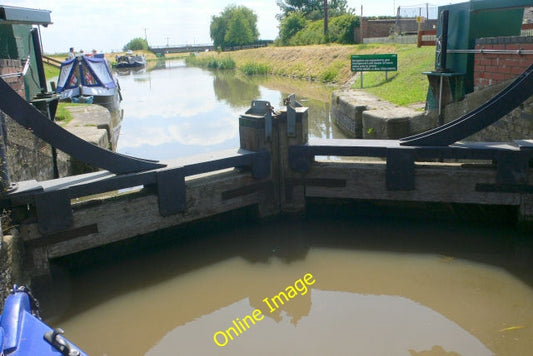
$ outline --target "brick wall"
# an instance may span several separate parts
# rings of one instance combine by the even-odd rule
[[[395,23],[395,19],[389,20],[371,20],[363,19],[362,23],[363,31],[364,38],[370,38],[387,37],[391,35],[394,31]]]
[[[0,59],[0,75],[2,75],[22,72],[23,68],[20,60],[8,59]],[[19,95],[25,98],[24,81],[23,77],[15,77],[13,78],[8,78],[4,79]]]
[[[398,21],[394,19],[369,20],[363,17],[361,24],[365,38],[374,38],[387,37],[394,33],[401,34],[417,33],[419,24],[416,21],[416,19],[401,19]],[[421,24],[421,29],[426,30],[436,28],[437,20],[428,20]]]
[[[533,63],[533,54],[517,54],[518,50],[533,51],[533,36],[521,37],[514,37],[483,38],[476,40],[476,50],[511,50],[515,53],[475,53],[474,70],[474,92],[467,95],[465,100],[448,105],[445,110],[446,122],[456,119],[486,102],[496,95],[507,86],[518,76]],[[510,141],[522,139],[533,139],[533,95],[528,100],[510,113],[488,127],[466,139],[468,141]]]
[[[474,90],[478,90],[507,81],[515,78],[522,73],[533,63],[533,54],[503,54],[480,53],[475,55],[474,70]],[[510,50],[515,51],[524,50],[533,51],[533,37],[500,37],[496,38],[483,38],[476,41],[476,49],[481,50]]]

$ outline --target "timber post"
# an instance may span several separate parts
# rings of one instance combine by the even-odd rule
[[[289,164],[289,146],[306,144],[308,140],[308,110],[296,102],[294,95],[290,95],[284,102],[285,106],[276,112],[268,101],[253,101],[250,109],[240,116],[239,121],[240,148],[249,151],[269,151],[271,158],[271,183],[263,192],[264,196],[259,207],[259,212],[262,217],[278,214],[282,212],[300,212],[305,210],[304,185],[295,186],[300,178],[301,173],[291,171]]]
[[[273,135],[277,130],[277,115],[268,101],[255,100],[251,102],[251,106],[244,114],[240,115],[239,120],[240,149],[257,152],[261,151],[265,151],[269,152],[271,159],[271,165],[270,169],[271,183],[265,186],[259,206],[259,213],[261,217],[265,217],[275,215],[279,212],[279,201],[277,198],[279,195],[278,185],[275,183],[278,177],[276,148],[278,140],[277,134]]]
[[[279,168],[281,176],[280,183],[280,204],[281,212],[286,213],[299,213],[305,211],[305,193],[303,181],[303,173],[291,170],[289,158],[289,147],[295,145],[304,145],[308,143],[308,108],[303,106],[297,102],[293,93],[284,102],[285,106],[280,109],[279,122],[279,134],[280,140],[279,149],[280,153],[279,160]]]

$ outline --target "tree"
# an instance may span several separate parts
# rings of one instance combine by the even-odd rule
[[[280,21],[293,12],[300,12],[309,20],[316,20],[324,18],[324,0],[278,0],[277,4],[283,12],[277,16]],[[345,14],[349,12],[347,4],[347,0],[328,0],[328,13],[329,17],[336,17]]]
[[[233,17],[229,21],[224,40],[227,45],[234,46],[242,45],[254,42],[253,33],[243,13],[239,11],[235,13]]]
[[[133,38],[129,43],[124,46],[123,50],[125,51],[130,50],[134,51],[135,50],[148,50],[149,46],[146,40],[142,38]]]
[[[299,11],[294,12],[290,13],[284,18],[280,22],[280,29],[279,34],[282,44],[285,45],[289,44],[289,40],[297,33],[302,30],[306,27],[307,21],[303,13]]]
[[[252,43],[258,40],[259,34],[257,27],[257,15],[251,10],[243,6],[230,5],[224,9],[222,13],[218,16],[213,16],[210,25],[210,36],[214,43],[215,47],[219,47],[223,48],[236,45],[243,45]]]

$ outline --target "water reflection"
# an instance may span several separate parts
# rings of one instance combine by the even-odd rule
[[[531,244],[511,230],[444,223],[428,223],[412,221],[311,216],[309,220],[282,220],[267,224],[247,223],[248,217],[238,215],[221,222],[203,223],[152,236],[142,245],[128,243],[97,253],[98,261],[89,268],[73,269],[72,263],[78,263],[87,257],[78,255],[70,259],[72,302],[63,319],[52,324],[68,330],[68,337],[94,355],[143,354],[147,352],[174,354],[212,354],[211,350],[236,355],[257,354],[300,354],[305,351],[312,355],[335,354],[415,355],[439,349],[466,355],[524,355],[533,345],[533,304]],[[296,296],[271,315],[263,301],[265,297],[272,297],[307,273],[312,273],[317,281],[307,294]],[[214,345],[213,334],[219,330],[226,330],[236,318],[248,315],[256,309],[261,309],[266,317],[223,348]]]
[[[124,98],[123,105],[125,115],[117,151],[130,155],[153,159],[166,159],[186,156],[238,147],[238,117],[248,109],[252,100],[268,100],[276,109],[282,105],[283,98],[292,93],[296,93],[302,104],[309,107],[309,131],[311,137],[332,138],[345,138],[333,123],[330,116],[329,97],[330,90],[321,85],[306,83],[286,79],[263,77],[246,77],[230,71],[209,71],[197,68],[186,67],[183,61],[176,60],[165,62],[165,68],[161,70],[147,70],[122,76],[120,81]]]
[[[455,323],[431,309],[403,297],[370,295],[313,289],[305,303],[308,307],[302,315],[297,315],[299,322],[288,312],[284,312],[278,321],[268,316],[238,335],[233,334],[233,340],[224,338],[217,330],[224,330],[233,325],[232,320],[250,313],[253,309],[248,300],[244,299],[178,327],[166,334],[146,355],[169,355],[178,350],[205,355],[214,354],[243,355],[252,351],[254,355],[290,354],[301,355],[305,354],[320,355],[333,354],[340,355],[417,355],[437,347],[452,354],[473,355],[492,355],[492,352],[475,337]],[[208,341],[210,334],[217,334],[218,346],[214,340],[214,336]]]
[[[251,100],[255,100],[260,99],[261,95],[260,89],[258,84],[242,76],[236,76],[235,71],[220,71],[212,73],[214,74],[213,84],[214,92],[218,101],[224,102],[232,107],[240,110],[249,107]],[[276,102],[272,104],[278,104]]]

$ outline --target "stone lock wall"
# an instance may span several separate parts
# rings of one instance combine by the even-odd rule
[[[21,256],[20,240],[14,235],[7,235],[8,230],[4,236],[4,228],[6,231],[10,224],[7,212],[2,211],[0,215],[1,228],[0,229],[0,309],[3,308],[3,303],[14,283],[22,283],[23,280],[21,270]],[[0,59],[0,75],[12,74],[21,72],[23,68],[22,64],[20,60],[6,59]],[[23,77],[11,77],[3,79],[22,97],[25,97],[25,89]],[[7,157],[8,155],[8,166],[12,167],[14,162],[18,159],[13,157],[19,153],[15,150],[8,148]],[[0,111],[0,124],[4,124],[7,132],[7,125],[14,124],[10,118]],[[9,144],[9,139],[6,140],[8,133],[5,136],[0,138]]]
[[[0,111],[0,120],[5,124],[5,141],[7,144],[7,158],[10,177],[12,182],[34,179],[42,180],[54,178],[53,168],[52,149],[50,145],[39,139],[30,132],[12,120],[11,118]],[[23,67],[20,60],[6,59],[0,59],[0,74],[22,73]],[[25,98],[25,86],[23,77],[13,77],[4,79],[21,97]]]

